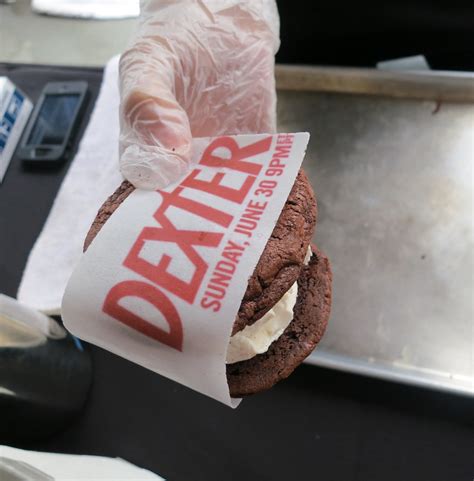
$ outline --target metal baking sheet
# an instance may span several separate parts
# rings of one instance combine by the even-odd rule
[[[284,131],[310,131],[312,136],[304,165],[318,196],[319,218],[315,240],[331,259],[334,275],[332,317],[326,334],[318,349],[307,359],[309,363],[473,396],[473,268],[474,237],[473,232],[474,84],[472,79],[453,79],[449,77],[402,75],[365,71],[346,71],[326,69],[281,68],[277,72],[279,130]]]

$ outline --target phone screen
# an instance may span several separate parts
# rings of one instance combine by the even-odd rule
[[[45,96],[35,123],[26,142],[27,145],[59,145],[63,144],[69,129],[70,125],[74,118],[80,97],[80,94],[50,94]]]

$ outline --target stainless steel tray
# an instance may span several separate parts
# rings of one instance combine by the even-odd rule
[[[462,77],[391,73],[368,70],[311,68],[279,66],[277,72],[279,131],[309,131],[312,137],[304,165],[318,195],[319,219],[315,241],[331,258],[334,275],[332,316],[327,332],[320,346],[308,359],[310,363],[362,374],[465,394],[473,395],[473,292],[473,243],[474,79]]]

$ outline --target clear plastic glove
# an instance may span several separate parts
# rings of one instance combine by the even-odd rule
[[[274,73],[274,56],[279,46],[279,20],[275,0],[146,0],[141,2],[141,18],[132,46],[122,55],[120,65],[121,107],[120,160],[122,175],[138,188],[149,189],[161,188],[178,179],[188,168],[192,137],[214,136],[228,134],[274,132],[276,128],[276,99]]]

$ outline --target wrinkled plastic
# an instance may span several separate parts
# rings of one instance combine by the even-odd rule
[[[121,173],[138,188],[149,189],[162,188],[176,180],[187,170],[190,157],[191,138],[230,134],[276,132],[276,99],[274,73],[274,56],[279,46],[279,20],[275,0],[169,0],[142,0],[140,22],[131,47],[122,55],[120,65],[121,111],[120,154]]]

